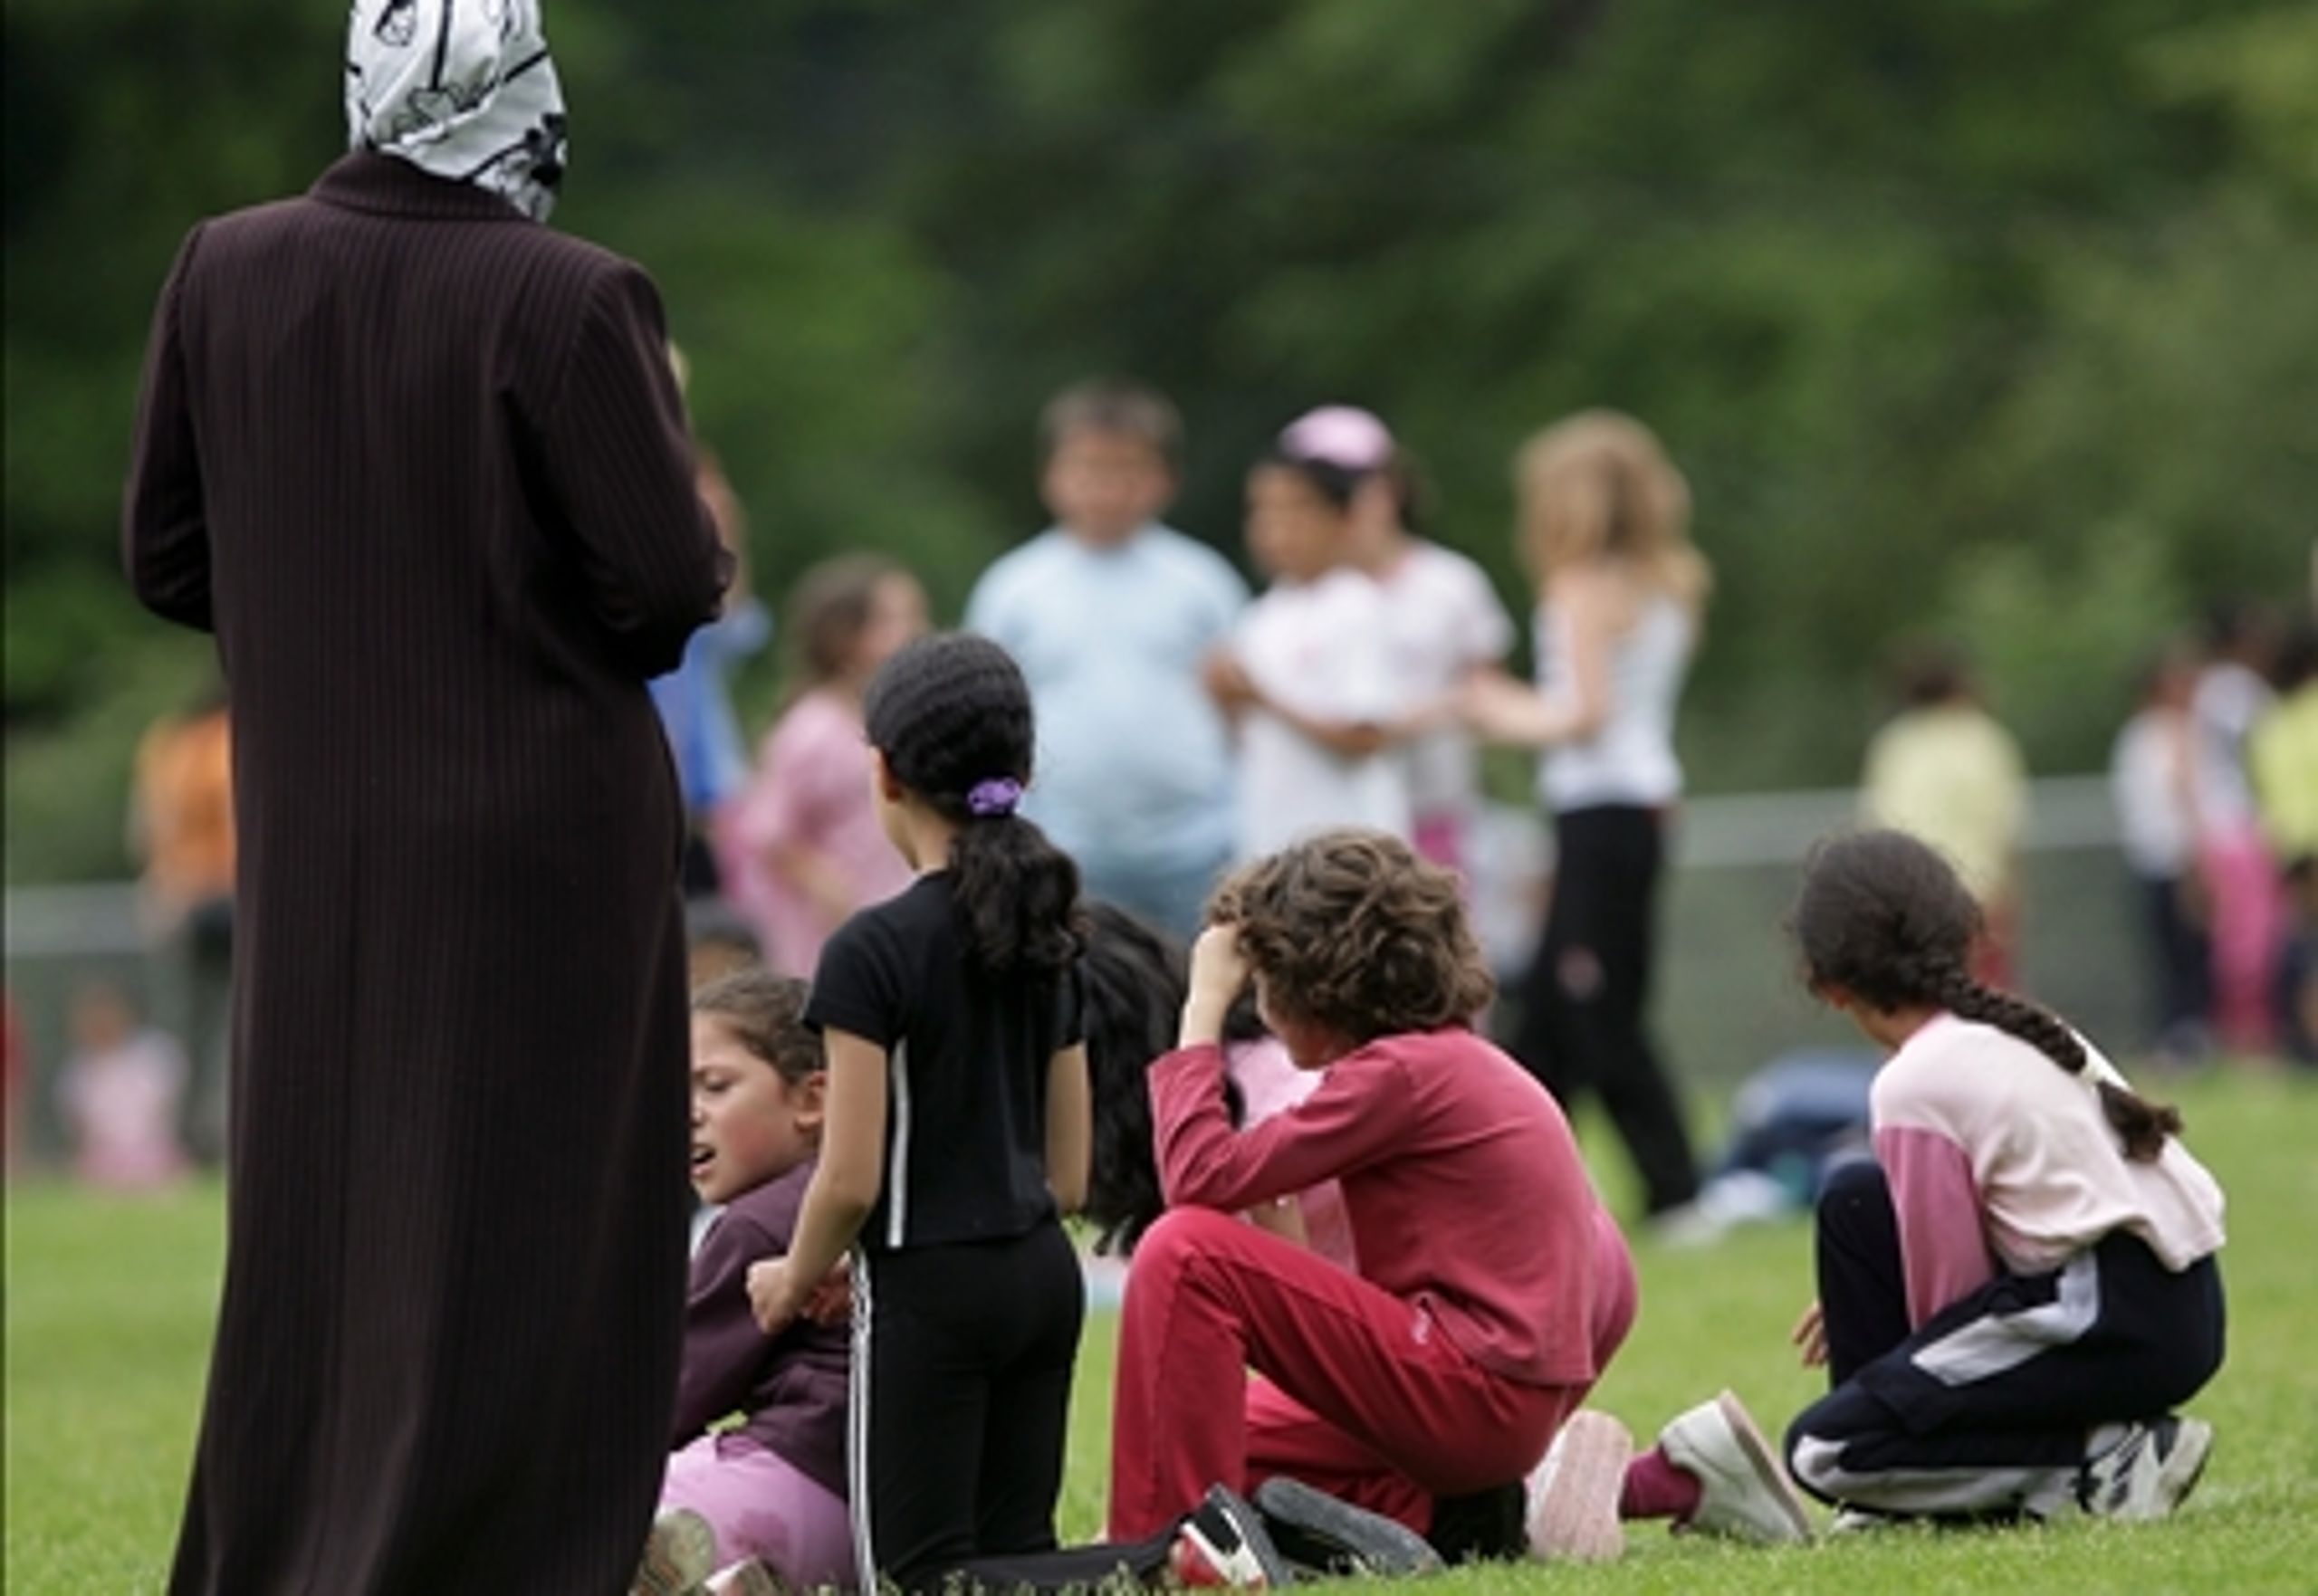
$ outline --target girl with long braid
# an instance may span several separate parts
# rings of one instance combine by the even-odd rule
[[[2179,1114],[2141,1097],[2084,1038],[2040,1006],[1976,982],[1968,968],[1979,913],[1951,866],[1926,845],[1896,831],[1867,831],[1826,841],[1811,856],[1792,923],[1810,990],[1892,1053],[1872,1090],[1874,1158],[1840,1168],[1818,1201],[1817,1298],[1796,1330],[1806,1363],[1827,1366],[1833,1390],[1795,1420],[1786,1445],[1795,1480],[1859,1524],[1886,1517],[2045,1518],[2074,1510],[2129,1520],[2167,1516],[2195,1485],[2214,1439],[2210,1425],[2170,1412],[2204,1386],[2223,1361],[2222,1191],[2181,1143]]]

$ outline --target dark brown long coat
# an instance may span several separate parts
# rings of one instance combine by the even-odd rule
[[[240,920],[226,1279],[197,1457],[171,1590],[231,1596],[624,1591],[665,1463],[683,1299],[687,1037],[677,900],[680,804],[644,678],[668,667],[717,603],[723,561],[697,499],[656,292],[638,268],[523,218],[496,197],[374,154],[336,163],[306,196],[207,221],[187,238],[157,312],[127,491],[125,561],[139,597],[162,616],[216,633],[234,712]]]

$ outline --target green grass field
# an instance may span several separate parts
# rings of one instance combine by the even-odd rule
[[[1639,1533],[1623,1563],[1595,1568],[1508,1567],[1455,1572],[1432,1587],[1442,1596],[1493,1596],[1521,1590],[1654,1591],[2318,1591],[2318,1082],[2229,1076],[2182,1084],[2173,1094],[2189,1120],[2191,1142],[2229,1190],[2231,1242],[2224,1258],[2231,1317],[2228,1364],[2193,1410],[2217,1424],[2219,1442],[2205,1480],[2181,1516],[2168,1524],[1956,1534],[1895,1533],[1774,1553]],[[101,1199],[35,1182],[9,1191],[6,1215],[5,1588],[16,1595],[161,1589],[196,1421],[222,1249],[222,1200],[214,1187],[146,1203]],[[1774,1430],[1815,1392],[1813,1379],[1795,1364],[1785,1333],[1809,1291],[1807,1232],[1801,1226],[1747,1232],[1710,1252],[1640,1251],[1643,1310],[1635,1333],[1595,1397],[1645,1438],[1671,1414],[1729,1383]],[[1065,1514],[1066,1534],[1086,1536],[1100,1524],[1112,1322],[1097,1318],[1083,1358]]]

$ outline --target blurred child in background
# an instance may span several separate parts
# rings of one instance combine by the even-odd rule
[[[964,625],[1006,647],[1029,682],[1041,731],[1040,779],[1025,809],[1078,865],[1090,894],[1122,905],[1182,937],[1195,930],[1203,901],[1232,848],[1231,757],[1224,721],[1199,686],[1201,660],[1229,635],[1248,597],[1242,581],[1223,557],[1160,521],[1176,489],[1183,431],[1173,406],[1147,387],[1105,379],[1080,384],[1056,396],[1039,418],[1040,492],[1055,524],[991,566],[971,594]]]
[[[1209,658],[1209,689],[1236,719],[1240,758],[1239,851],[1242,858],[1260,857],[1322,827],[1357,824],[1406,838],[1413,827],[1408,766],[1398,746],[1412,700],[1392,672],[1388,598],[1377,581],[1356,563],[1355,509],[1365,493],[1392,494],[1384,469],[1390,454],[1371,448],[1356,466],[1309,451],[1338,448],[1334,427],[1283,438],[1250,472],[1246,492],[1249,551],[1271,584],[1244,616],[1229,645]]]
[[[1672,741],[1678,700],[1700,636],[1711,571],[1691,541],[1689,486],[1652,431],[1629,416],[1595,410],[1565,420],[1530,438],[1516,458],[1520,549],[1537,587],[1537,688],[1499,674],[1477,674],[1463,695],[1464,718],[1485,739],[1540,750],[1538,791],[1553,818],[1557,863],[1549,905],[1523,994],[1516,1052],[1567,1110],[1597,1093],[1642,1176],[1647,1213],[1662,1236],[1673,1241],[1710,1238],[1716,1224],[1698,1208],[1699,1173],[1675,1083],[1649,1034],[1648,1008],[1655,953],[1657,896],[1684,775]]]
[[[2211,960],[2201,874],[2198,867],[2189,708],[2198,673],[2194,653],[2185,646],[2166,651],[2143,671],[2136,711],[2118,734],[2111,758],[2110,779],[2122,851],[2136,883],[2136,917],[2145,929],[2157,1052],[2167,1061],[2189,1064],[2203,1057],[2210,1046]]]
[[[2318,628],[2306,625],[2288,637],[2279,653],[2275,677],[2278,699],[2251,733],[2249,754],[2265,834],[2275,856],[2284,863],[2288,922],[2277,982],[2276,1015],[2284,1052],[2297,1064],[2318,1065]]]
[[[712,900],[723,894],[733,858],[729,823],[749,772],[745,746],[732,701],[730,677],[744,660],[762,650],[771,635],[771,620],[750,587],[746,512],[713,450],[694,440],[695,491],[709,511],[719,540],[734,561],[717,616],[691,635],[677,668],[648,683],[665,729],[686,813],[687,836],[681,877],[687,900]],[[681,391],[688,389],[690,363],[673,343],[667,352]]]
[[[657,1519],[637,1588],[654,1596],[694,1590],[719,1566],[755,1559],[783,1582],[778,1588],[730,1571],[720,1589],[800,1591],[855,1584],[846,1470],[848,1333],[841,1324],[805,1316],[768,1338],[752,1319],[744,1282],[751,1264],[788,1251],[821,1137],[826,1080],[819,1038],[800,1022],[806,990],[803,981],[743,970],[694,991],[692,1030],[692,1182],[704,1203],[723,1206],[693,1260],[671,1456]],[[742,1422],[727,1429],[718,1422],[737,1413]]]
[[[2215,1026],[2221,1043],[2251,1056],[2266,1054],[2274,1040],[2275,970],[2284,938],[2284,908],[2276,862],[2265,837],[2247,758],[2250,737],[2276,698],[2265,676],[2273,661],[2269,616],[2249,601],[2217,603],[2207,618],[2207,656],[2190,701],[2192,795],[2196,809],[2198,862],[2210,912]]]
[[[1808,1363],[1826,1364],[1833,1390],[1793,1423],[1786,1446],[1796,1480],[1830,1504],[1886,1516],[2046,1518],[2068,1511],[2138,1520],[2168,1515],[2195,1485],[2213,1437],[2209,1425],[2170,1413],[2202,1388],[2223,1361],[2222,1192],[2181,1143],[2179,1114],[2141,1098],[2084,1038],[2048,1010],[1979,982],[1968,969],[1979,908],[1942,855],[1905,833],[1885,830],[1834,838],[1811,855],[1792,922],[1811,990],[1891,1054],[1872,1089],[1874,1159],[1842,1166],[1829,1178],[1818,1205],[1817,1298],[1796,1331]]]
[[[140,1025],[125,993],[110,982],[90,982],[75,994],[69,1017],[72,1050],[63,1063],[57,1088],[62,1116],[72,1140],[75,1176],[92,1186],[113,1190],[145,1190],[171,1184],[184,1177],[187,1164],[178,1136],[179,1113],[189,1075],[186,1053],[175,1039],[157,1028]]]
[[[2019,907],[2017,852],[2027,813],[2026,774],[2017,741],[1987,709],[1962,652],[1941,643],[1918,643],[1901,651],[1892,674],[1901,709],[1870,740],[1860,795],[1863,823],[1908,831],[1949,858],[1980,906],[1984,931],[1975,955],[1975,973],[1994,985],[2015,983]]]
[[[1443,702],[1476,670],[1500,663],[1514,641],[1512,625],[1485,572],[1470,558],[1418,534],[1420,496],[1415,463],[1375,415],[1350,406],[1326,406],[1302,416],[1281,434],[1281,452],[1332,464],[1360,478],[1354,496],[1352,562],[1378,583],[1384,593],[1387,672],[1406,702],[1421,705]],[[1421,855],[1460,872],[1467,868],[1480,800],[1471,733],[1450,718],[1411,734],[1404,750],[1412,816],[1411,840]]]
[[[926,629],[926,600],[916,579],[896,562],[874,554],[840,556],[811,568],[797,584],[788,628],[801,686],[765,741],[733,827],[742,864],[731,896],[758,927],[767,966],[781,973],[809,979],[827,936],[857,909],[889,897],[907,885],[911,873],[882,833],[872,795],[861,709],[862,691],[879,665]]]

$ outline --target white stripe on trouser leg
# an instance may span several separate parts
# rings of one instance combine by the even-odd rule
[[[2015,1369],[2042,1353],[2079,1340],[2098,1320],[2100,1308],[2099,1273],[2094,1254],[2085,1250],[2070,1258],[2059,1273],[2055,1301],[2018,1314],[1988,1315],[1973,1321],[1917,1350],[1910,1360],[1919,1370],[1950,1387],[1973,1383]]]
[[[2064,1507],[2072,1496],[2079,1471],[2075,1467],[1963,1466],[1942,1467],[1900,1467],[1854,1475],[1841,1466],[1844,1441],[1808,1435],[1796,1438],[1790,1460],[1795,1477],[1822,1496],[1841,1503],[1902,1514],[1969,1514],[2020,1508],[2045,1517]]]
[[[909,1157],[912,1128],[906,1038],[896,1042],[888,1054],[891,1142],[886,1165],[886,1186],[888,1206],[886,1246],[896,1251],[905,1245],[909,1187]]]
[[[868,1457],[872,1291],[868,1257],[864,1249],[856,1249],[854,1256],[850,1367],[848,1372],[848,1450],[850,1519],[856,1555],[858,1590],[876,1592],[880,1583],[872,1541]]]

